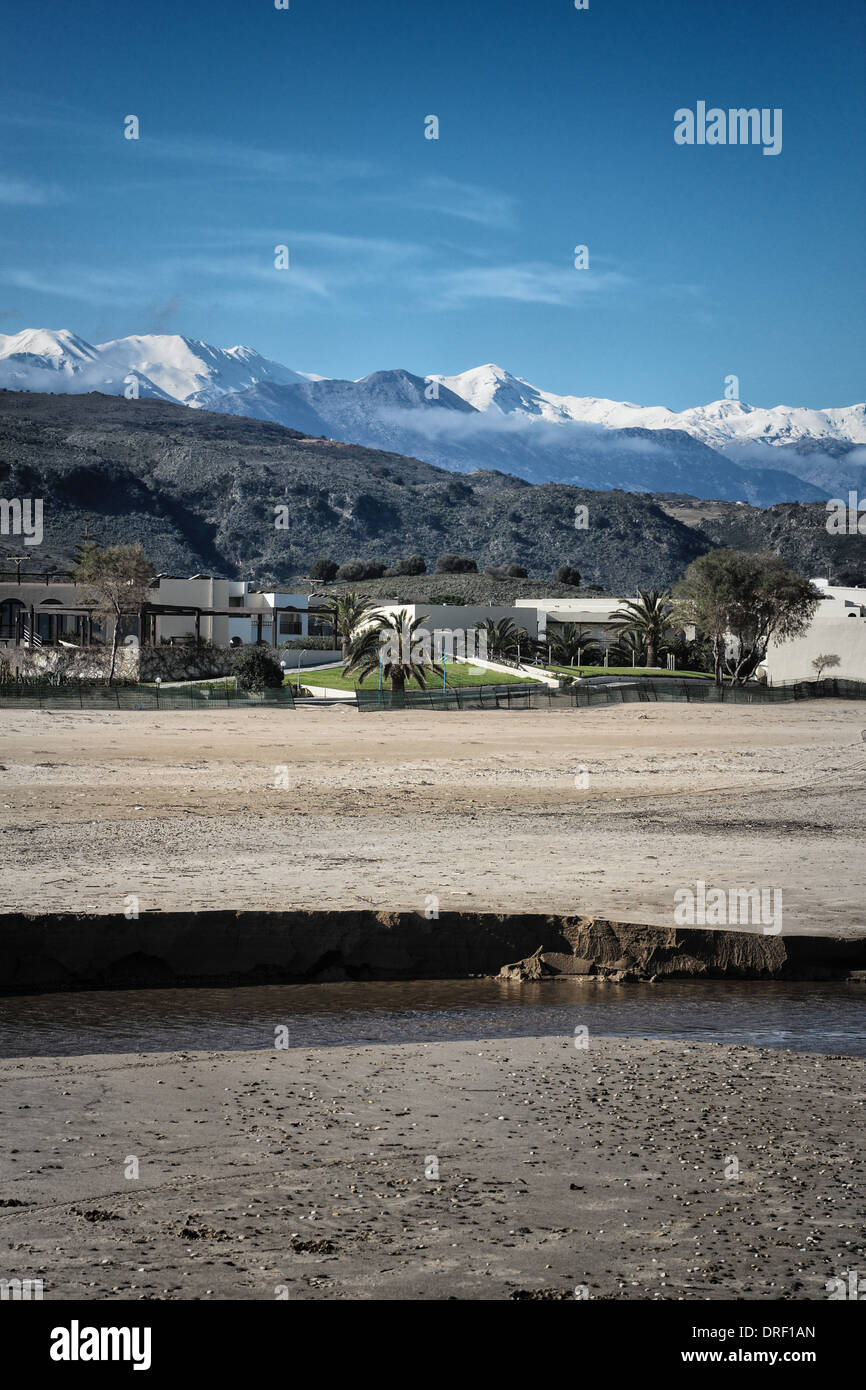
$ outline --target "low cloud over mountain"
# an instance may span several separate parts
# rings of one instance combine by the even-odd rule
[[[92,391],[180,402],[190,407],[275,422],[309,434],[411,455],[458,473],[493,468],[535,482],[564,482],[590,488],[681,493],[764,506],[780,501],[810,501],[836,495],[866,482],[866,405],[822,410],[781,406],[765,409],[726,399],[680,412],[596,398],[555,395],[490,364],[453,376],[419,377],[400,369],[375,372],[357,381],[321,378],[283,366],[247,347],[219,348],[177,335],[138,335],[93,345],[67,331],[27,330],[14,336],[0,335],[0,388],[76,393]]]

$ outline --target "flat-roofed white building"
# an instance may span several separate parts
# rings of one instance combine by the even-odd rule
[[[140,612],[126,619],[120,636],[135,635],[143,645],[180,644],[204,641],[219,647],[264,642],[277,646],[293,637],[328,636],[332,629],[327,617],[327,601],[303,594],[261,589],[247,581],[200,574],[189,577],[159,575],[153,580]],[[0,578],[0,647],[16,647],[109,644],[113,639],[113,620],[96,617],[86,595],[70,578],[55,574],[14,572]]]
[[[838,658],[824,667],[823,676],[866,681],[866,588],[833,586],[825,579],[813,579],[812,583],[823,592],[824,596],[808,629],[802,636],[785,642],[771,640],[765,660],[762,664],[770,684],[815,679],[818,674],[813,662],[819,657]]]
[[[310,595],[257,588],[252,582],[201,575],[184,578],[160,575],[151,587],[151,625],[153,641],[209,640],[215,645],[244,645],[261,641],[277,646],[293,637],[323,635],[331,630],[318,606],[311,606]]]
[[[420,618],[424,619],[423,628],[431,632],[452,630],[472,631],[483,627],[486,621],[491,620],[495,622],[510,620],[527,631],[533,639],[537,634],[537,625],[534,613],[521,611],[517,606],[495,606],[484,604],[455,604],[403,603],[396,600],[377,604],[375,612],[370,616],[391,618],[396,612],[405,611],[410,621]]]
[[[625,600],[615,596],[591,596],[577,595],[571,598],[517,599],[515,605],[520,614],[534,613],[537,637],[542,641],[551,630],[572,624],[585,629],[588,637],[608,647],[615,638],[613,615],[618,611]],[[521,626],[527,626],[526,620],[522,617],[518,620]]]

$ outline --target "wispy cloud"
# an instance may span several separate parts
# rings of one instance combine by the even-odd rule
[[[428,255],[428,248],[422,244],[386,238],[339,234],[315,231],[290,231],[285,234],[288,245],[307,246],[337,255],[350,257],[362,256],[372,258],[386,259],[391,263],[409,260],[419,255]]]
[[[0,205],[11,206],[44,206],[66,201],[68,196],[55,184],[40,184],[17,179],[13,179],[0,175]]]
[[[26,269],[11,269],[1,272],[0,279],[20,289],[33,291],[50,296],[89,303],[115,303],[119,296],[129,300],[142,289],[144,279],[141,275],[123,271],[105,270],[79,266],[66,268],[63,274],[58,276],[42,273],[38,274]]]
[[[146,157],[175,161],[207,169],[211,173],[233,177],[282,179],[311,183],[331,183],[337,180],[369,178],[374,168],[369,161],[322,154],[318,155],[281,149],[266,149],[228,140],[190,137],[179,138],[147,135],[143,129],[139,148]]]
[[[270,148],[218,137],[167,133],[157,120],[142,116],[140,140],[123,139],[123,112],[111,120],[99,119],[65,104],[56,105],[56,109],[35,117],[8,110],[0,111],[0,124],[44,136],[50,134],[53,142],[68,142],[80,149],[85,140],[91,152],[109,153],[121,149],[134,155],[140,171],[160,165],[159,175],[150,179],[130,171],[130,186],[164,186],[169,163],[185,166],[184,178],[189,180],[191,168],[200,170],[210,184],[221,179],[236,181],[287,180],[308,185],[329,185],[351,179],[369,179],[376,171],[371,161],[334,154],[287,150],[281,141],[278,147]],[[111,186],[117,188],[116,169]]]
[[[417,243],[313,231],[281,233],[273,230],[203,239],[196,251],[157,256],[132,268],[66,264],[61,272],[34,271],[25,267],[0,270],[0,281],[20,289],[80,302],[147,304],[149,313],[164,311],[158,306],[175,304],[178,296],[191,303],[216,293],[222,303],[229,294],[235,307],[261,307],[263,293],[275,305],[284,304],[286,296],[335,301],[347,310],[362,290],[399,291],[405,303],[423,311],[462,308],[482,300],[564,306],[575,305],[587,296],[620,292],[634,283],[617,269],[576,271],[547,263],[513,263],[494,265],[444,263],[440,253]],[[276,245],[289,246],[291,268],[279,271],[273,266]]]
[[[482,225],[502,228],[512,226],[515,220],[516,200],[512,197],[485,186],[458,181],[444,176],[430,176],[376,200],[391,203],[410,210],[433,212]]]
[[[145,299],[148,314],[172,314],[179,294],[192,302],[203,294],[209,296],[229,290],[257,305],[264,290],[281,303],[283,295],[306,294],[321,299],[328,298],[330,287],[321,275],[302,267],[281,271],[275,270],[272,248],[263,248],[263,256],[214,256],[196,253],[138,264],[133,272],[120,267],[100,268],[84,265],[68,265],[60,275],[33,271],[27,268],[11,268],[0,271],[0,282],[56,298],[94,304],[139,303]]]
[[[453,409],[409,409],[396,407],[380,411],[379,419],[421,439],[446,445],[465,444],[468,449],[474,444],[492,444],[506,449],[511,446],[568,451],[582,450],[594,454],[610,451],[652,458],[666,454],[665,445],[640,436],[630,436],[619,430],[612,432],[597,422],[564,420],[554,421],[539,416],[515,412],[507,414],[497,410],[465,412]]]
[[[630,278],[616,270],[601,271],[568,269],[547,263],[513,263],[494,266],[479,266],[439,272],[429,280],[429,291],[439,305],[445,308],[461,307],[476,300],[498,300],[555,305],[567,305],[577,303],[586,295],[622,290],[631,284]]]
[[[332,262],[378,262],[392,266],[396,263],[409,261],[420,256],[429,257],[430,248],[421,243],[384,237],[344,234],[308,229],[302,230],[284,225],[246,229],[207,230],[195,237],[196,244],[203,247],[217,247],[230,251],[242,249],[262,251],[280,244],[288,245],[290,253],[297,248],[308,248],[321,253]]]

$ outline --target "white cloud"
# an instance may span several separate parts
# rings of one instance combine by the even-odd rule
[[[66,200],[66,195],[54,184],[38,184],[0,176],[0,204],[7,206],[45,206]]]
[[[410,210],[438,213],[486,226],[505,227],[514,225],[516,200],[512,197],[485,186],[462,182],[443,176],[429,176],[390,195],[384,195],[380,201],[388,202]]]
[[[429,286],[442,308],[459,307],[474,300],[501,300],[558,305],[575,304],[585,295],[622,289],[631,283],[627,277],[616,271],[575,270],[542,263],[516,263],[512,264],[444,271],[431,278]]]

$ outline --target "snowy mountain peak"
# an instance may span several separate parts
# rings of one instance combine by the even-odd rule
[[[91,391],[122,395],[134,379],[139,396],[179,402],[189,406],[267,419],[310,433],[410,453],[450,468],[492,466],[536,480],[563,477],[564,459],[602,447],[631,448],[628,464],[604,475],[612,486],[649,486],[650,474],[639,475],[632,463],[652,432],[667,432],[658,444],[689,458],[682,471],[660,472],[674,491],[688,491],[695,441],[747,469],[777,472],[755,496],[810,496],[792,486],[792,473],[808,484],[839,489],[843,476],[858,484],[866,463],[857,446],[866,445],[866,406],[859,404],[821,410],[780,405],[765,409],[737,400],[720,399],[681,411],[592,396],[562,395],[541,389],[492,361],[456,374],[419,377],[401,368],[373,372],[352,382],[295,371],[243,344],[223,348],[180,334],[139,334],[92,345],[69,330],[27,329],[15,335],[0,335],[0,388],[77,393]],[[425,386],[431,381],[439,382],[439,395],[432,399]],[[844,473],[834,461],[851,454]]]
[[[75,363],[94,361],[97,352],[92,346],[69,330],[26,329],[15,335],[0,335],[0,359],[20,356],[41,359],[45,365],[53,365],[55,369],[74,370]]]
[[[210,405],[223,393],[240,391],[263,381],[291,385],[307,378],[243,345],[223,350],[199,340],[174,334],[142,334],[92,345],[68,330],[36,329],[0,337],[0,388],[56,391],[58,373],[69,382],[64,388],[70,392],[99,391],[109,394],[122,394],[131,377],[139,382],[140,394],[202,406]]]
[[[680,430],[715,448],[738,448],[755,442],[773,445],[793,444],[801,440],[823,440],[855,444],[866,443],[866,408],[861,404],[824,410],[783,406],[760,408],[739,400],[722,399],[678,412],[662,405],[646,406],[603,398],[559,395],[538,388],[490,363],[459,374],[434,378],[479,410],[522,415],[555,422],[579,422],[600,425],[609,430],[625,429]]]
[[[541,404],[545,395],[522,378],[516,377],[496,364],[488,363],[453,376],[434,376],[433,378],[480,411],[494,411],[505,414],[516,413],[531,415],[544,414]]]
[[[241,390],[263,381],[290,384],[302,380],[299,374],[262,356],[253,349],[241,346],[228,349],[217,348],[202,341],[178,335],[153,334],[132,336],[100,344],[97,349],[102,359],[127,371],[136,370],[145,374],[162,390],[175,399],[201,406],[225,391]]]

